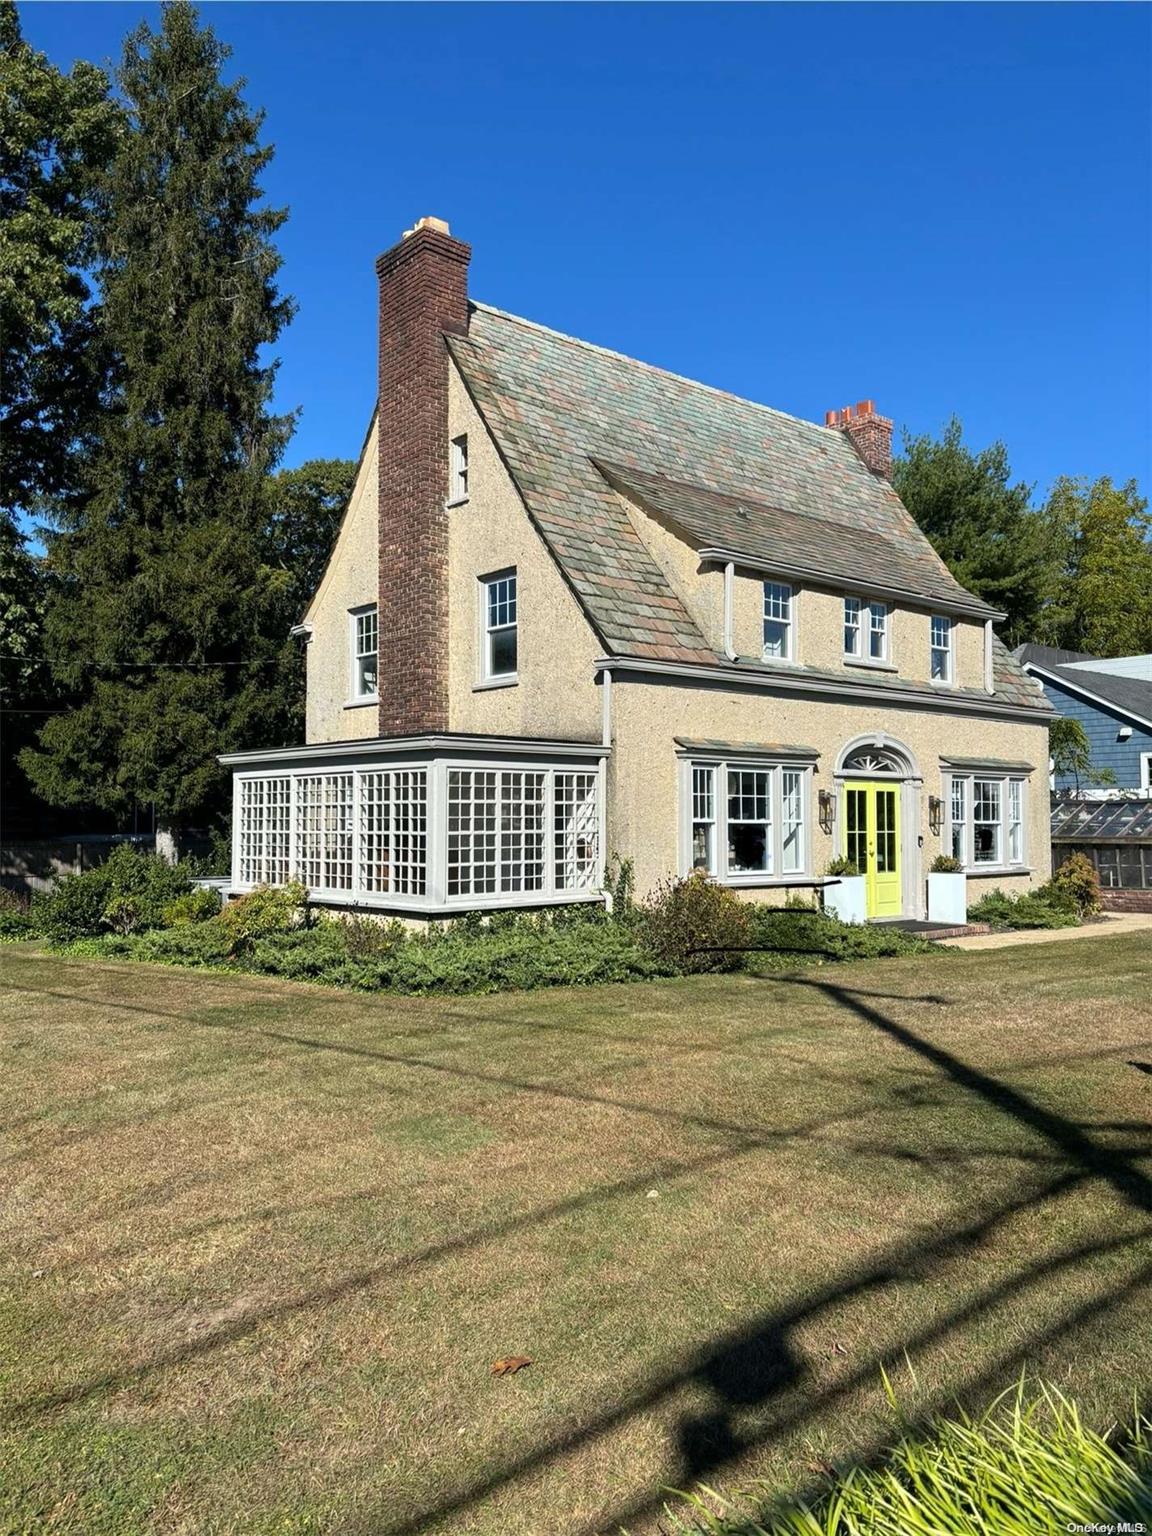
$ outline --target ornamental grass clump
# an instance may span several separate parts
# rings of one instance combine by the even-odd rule
[[[782,1503],[750,1492],[736,1504],[707,1489],[685,1498],[691,1517],[668,1513],[676,1536],[945,1536],[1053,1536],[1074,1529],[1139,1529],[1152,1525],[1152,1424],[1138,1413],[1129,1432],[1100,1433],[1083,1423],[1075,1403],[1054,1387],[1041,1383],[1029,1398],[1021,1385],[1000,1396],[981,1416],[938,1417],[922,1432],[905,1431],[878,1465],[852,1468],[836,1478],[826,1492],[809,1502]]]

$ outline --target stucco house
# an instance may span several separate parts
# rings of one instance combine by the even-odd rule
[[[307,644],[307,744],[226,756],[235,780],[233,891],[299,876],[319,903],[427,918],[463,911],[600,900],[610,855],[632,860],[640,894],[664,878],[702,868],[749,899],[776,901],[820,887],[830,858],[845,852],[867,869],[869,916],[880,920],[923,915],[927,867],[938,853],[958,853],[972,877],[1018,891],[1049,875],[1048,702],[993,633],[998,613],[959,585],[916,528],[889,482],[892,423],[866,402],[808,423],[468,299],[469,249],[439,220],[423,219],[379,259],[379,391],[349,506],[325,575],[299,628]]]

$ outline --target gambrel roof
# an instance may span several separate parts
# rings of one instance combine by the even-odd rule
[[[996,612],[956,582],[887,481],[869,471],[844,433],[802,420],[475,303],[467,336],[448,335],[448,347],[543,538],[610,656],[707,665],[724,661],[702,634],[629,517],[625,497],[666,522],[693,548],[721,550],[754,566],[849,588],[880,584],[909,601],[983,618]],[[994,681],[1002,702],[1048,710],[1042,691],[997,643]],[[956,690],[987,700],[984,690]],[[901,679],[904,691],[920,686]]]

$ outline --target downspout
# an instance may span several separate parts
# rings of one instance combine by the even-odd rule
[[[995,693],[993,661],[993,628],[991,619],[985,619],[984,651],[984,689],[990,695]]]
[[[723,645],[724,653],[728,660],[733,661],[737,659],[733,644],[733,602],[734,580],[734,562],[729,561],[724,565],[723,580]]]
[[[599,852],[605,909],[610,915],[613,910],[613,896],[606,883],[607,791],[607,757],[603,756],[599,759],[598,772],[598,820]],[[612,748],[612,673],[610,668],[606,668],[601,672],[602,700],[602,745],[606,752]]]

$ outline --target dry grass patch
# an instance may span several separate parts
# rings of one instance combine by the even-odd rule
[[[1071,1388],[1097,1422],[1123,1410],[1152,1374],[1147,1280],[1152,1272],[1152,1078],[1126,1062],[1152,1059],[1152,951],[1143,935],[810,971],[448,1001],[353,996],[256,979],[57,958],[20,946],[0,951],[5,1135],[0,1235],[3,1426],[0,1531],[78,1533],[473,1533],[502,1536],[654,1529],[664,1486],[766,1477],[800,1487],[813,1461],[866,1453],[885,1422],[879,1369],[916,1362],[916,1404],[988,1397],[1026,1365]],[[536,1362],[512,1378],[491,1378],[490,1362],[517,1352]]]

